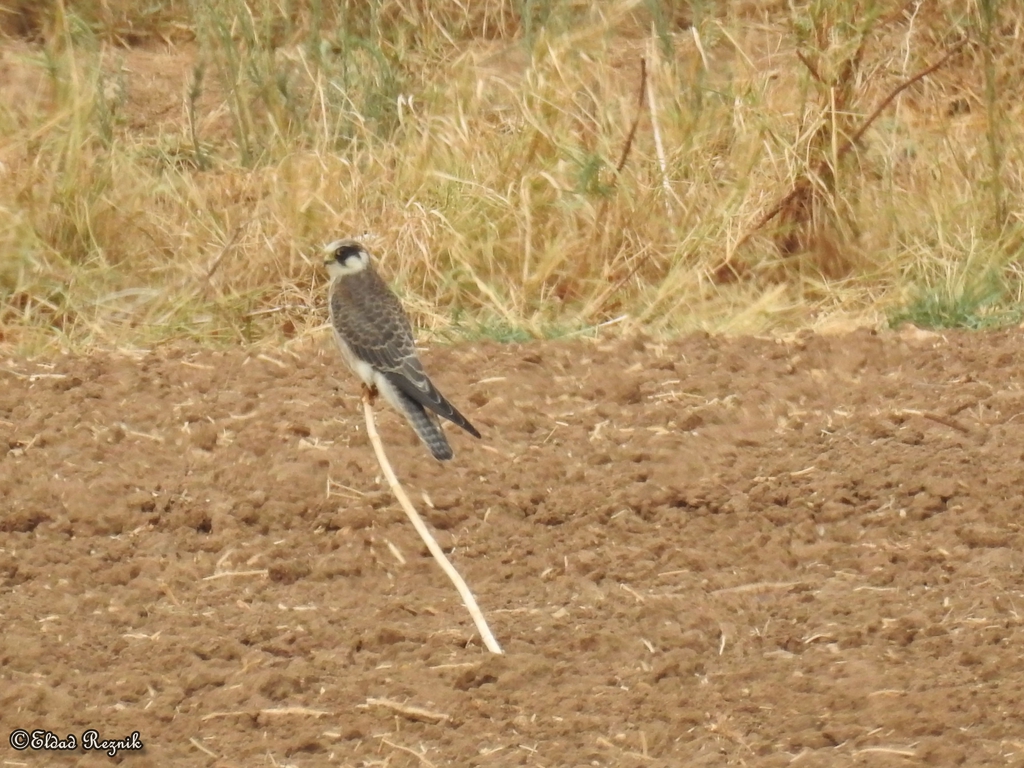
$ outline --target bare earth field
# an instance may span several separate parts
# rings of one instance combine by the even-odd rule
[[[395,414],[382,412],[378,421],[398,473],[471,586],[508,655],[493,657],[484,650],[463,607],[383,484],[362,424],[357,385],[327,342],[268,353],[165,347],[146,354],[3,361],[0,367],[0,726],[2,765],[259,766],[783,766],[1020,765],[1024,760],[1024,542],[1022,514],[1024,380],[1018,331],[981,334],[861,333],[819,337],[551,342],[514,346],[480,343],[429,350],[423,359],[442,389],[485,434],[481,443],[451,428],[455,461],[435,463]],[[16,752],[6,742],[16,727],[121,739],[138,730],[145,749],[134,754]]]

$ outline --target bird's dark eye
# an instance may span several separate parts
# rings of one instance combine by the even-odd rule
[[[353,258],[358,258],[361,252],[361,248],[359,245],[351,244],[346,244],[339,247],[335,252],[335,259],[341,264],[345,264],[348,259]]]

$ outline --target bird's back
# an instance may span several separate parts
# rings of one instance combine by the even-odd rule
[[[330,314],[336,330],[358,354],[361,349],[379,359],[379,364],[384,365],[416,352],[410,323],[398,299],[383,280],[370,268],[358,273],[336,280],[330,295]]]

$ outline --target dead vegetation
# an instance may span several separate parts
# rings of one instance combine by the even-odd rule
[[[50,346],[144,346],[182,336],[210,342],[283,341],[315,332],[323,320],[316,249],[334,236],[369,233],[420,326],[436,334],[514,337],[584,331],[606,323],[669,334],[696,328],[735,331],[877,322],[922,290],[957,299],[983,279],[997,286],[997,302],[1016,303],[1020,290],[1023,56],[1024,13],[1008,2],[742,2],[722,7],[651,0],[443,3],[401,0],[310,5],[219,0],[149,3],[68,1],[13,4],[1,12],[3,101],[0,105],[0,336],[22,350]]]

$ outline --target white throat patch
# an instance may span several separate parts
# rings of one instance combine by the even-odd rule
[[[325,262],[328,272],[332,279],[353,275],[368,268],[370,259],[368,251],[358,242],[350,239],[342,239],[333,242],[326,247],[327,258]],[[344,257],[339,260],[339,252]]]

